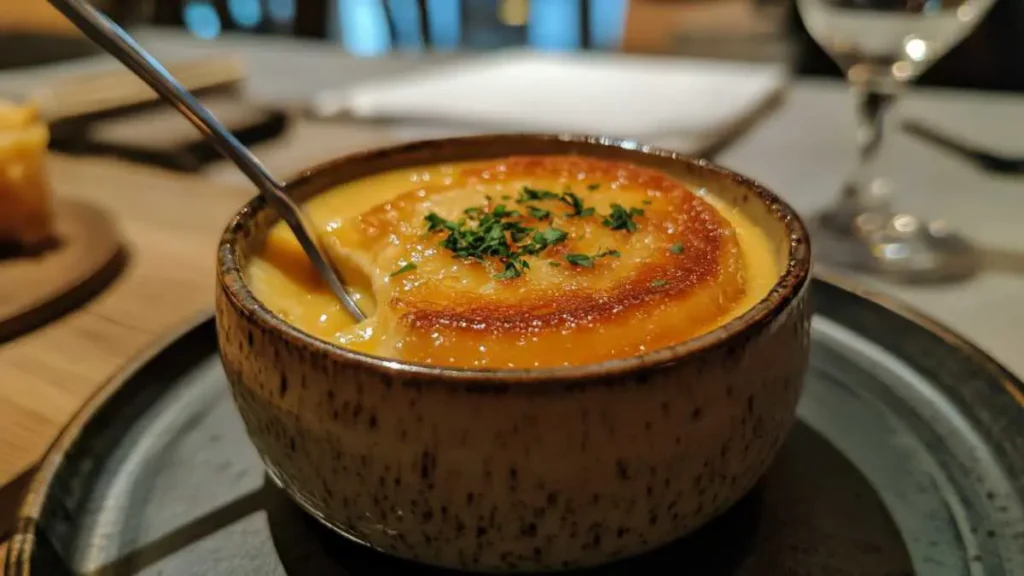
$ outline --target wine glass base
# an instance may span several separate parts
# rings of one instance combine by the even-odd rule
[[[949,230],[940,222],[922,222],[911,215],[882,212],[868,212],[852,215],[847,212],[825,211],[811,221],[811,231],[815,258],[823,263],[840,266],[883,276],[902,282],[913,283],[958,281],[971,277],[977,272],[980,264],[980,255],[965,238]]]

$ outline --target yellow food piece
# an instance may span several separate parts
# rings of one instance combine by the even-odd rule
[[[35,108],[31,106],[19,106],[9,102],[0,101],[0,242],[12,242],[27,247],[32,247],[51,239],[51,193],[45,167],[49,134],[48,126],[39,119]]]
[[[780,272],[768,237],[739,211],[656,171],[623,163],[571,156],[521,157],[401,170],[346,184],[312,199],[306,207],[329,250],[371,317],[356,326],[321,282],[291,232],[280,222],[269,232],[262,252],[251,260],[246,279],[257,297],[285,320],[316,337],[369,354],[423,364],[481,368],[517,368],[579,365],[638,355],[684,341],[710,331],[747,310],[767,294]],[[465,216],[466,208],[495,209],[500,204],[519,212],[522,224],[539,232],[553,227],[568,234],[565,240],[527,257],[529,268],[516,278],[495,278],[506,266],[498,258],[462,259],[440,245],[447,234],[442,230],[428,232],[425,217],[432,212],[451,222]],[[558,192],[571,191],[596,212],[585,217],[569,216],[573,208],[559,197],[516,202],[523,187]],[[642,209],[633,231],[616,229],[603,223],[614,205]],[[567,257],[574,254],[596,255],[612,250],[617,254],[594,259],[591,266],[573,265]],[[551,213],[546,217],[529,216],[530,207]]]

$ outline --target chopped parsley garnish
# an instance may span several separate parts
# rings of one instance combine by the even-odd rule
[[[496,218],[500,219],[507,218],[516,217],[520,216],[520,212],[512,210],[508,210],[504,204],[499,204],[492,209],[491,214]]]
[[[556,261],[549,261],[548,264],[553,267],[561,267],[561,263],[560,263]]]
[[[551,211],[543,209],[536,206],[531,205],[527,207],[527,211],[530,216],[539,220],[545,220],[551,218]]]
[[[646,205],[650,205],[653,203],[652,200],[648,199],[644,199],[642,202],[642,204]]]
[[[532,203],[555,200],[571,209],[563,215],[568,218],[593,216],[597,213],[595,207],[585,205],[584,201],[567,186],[562,195],[546,190],[523,186],[515,200],[519,204],[526,204],[522,209],[526,215],[503,204],[493,205],[492,196],[486,196],[486,205],[466,208],[458,220],[448,220],[433,212],[426,215],[427,233],[439,232],[445,234],[440,244],[457,258],[483,262],[489,258],[496,258],[503,266],[502,271],[494,275],[494,279],[511,279],[519,277],[531,266],[525,257],[538,255],[548,248],[567,240],[568,233],[552,226],[540,230],[536,224],[527,227],[525,217],[538,221],[553,221],[556,217],[552,210]],[[636,231],[638,227],[635,217],[644,215],[644,210],[636,207],[626,208],[618,204],[611,204],[611,212],[601,220],[603,225],[614,230]],[[619,250],[604,250],[594,254],[569,254],[564,257],[570,265],[593,268],[596,260],[605,257],[620,257]],[[416,265],[406,265],[392,275],[413,270]],[[669,249],[675,253],[681,253],[683,246],[677,245]],[[592,183],[585,187],[591,191],[599,188],[600,184]],[[559,262],[548,262],[553,266],[560,266]],[[509,200],[509,195],[503,195],[502,199]]]
[[[634,233],[638,227],[633,217],[644,215],[644,210],[639,208],[633,207],[629,208],[628,210],[619,204],[611,204],[612,211],[601,223],[612,230],[627,230]]]
[[[470,211],[471,216],[469,223],[465,218],[455,221],[447,220],[435,213],[428,214],[425,218],[429,231],[446,231],[447,235],[441,244],[461,258],[482,259],[487,256],[504,257],[510,255],[506,234],[516,243],[528,237],[534,229],[523,226],[519,222],[507,220],[519,213],[507,211],[502,204],[490,212],[480,211]]]
[[[580,266],[588,268],[593,268],[596,260],[605,257],[618,257],[622,254],[617,250],[605,250],[593,255],[582,254],[576,253],[567,255],[565,258],[569,263],[575,266]]]
[[[390,274],[389,276],[392,277],[409,272],[417,268],[416,264],[410,262],[399,268]]]
[[[650,287],[657,288],[664,287],[668,285],[668,281],[667,281],[663,279],[656,279],[650,283]]]
[[[518,257],[512,256],[505,263],[505,268],[503,272],[494,275],[493,278],[500,280],[518,278],[524,271],[530,267],[528,262]]]
[[[566,255],[565,259],[571,264],[575,266],[580,266],[589,268],[593,268],[594,264],[594,259],[592,256],[584,254],[575,253]]]
[[[425,218],[425,220],[428,224],[428,233],[437,230],[446,229],[454,231],[461,227],[457,222],[450,221],[443,218],[435,213],[431,212]]]
[[[669,251],[674,254],[682,254],[684,251],[684,247],[680,242],[669,247]]]
[[[516,202],[522,204],[527,202],[531,202],[547,200],[558,200],[569,207],[572,211],[565,215],[569,217],[585,217],[593,215],[596,210],[592,207],[585,207],[583,200],[568,188],[560,195],[550,191],[532,188],[523,185]],[[544,212],[542,208],[530,207],[531,213],[535,209],[539,212]],[[533,216],[542,219],[540,216]],[[592,189],[588,185],[588,189]]]
[[[568,234],[562,230],[554,228],[547,228],[546,230],[534,232],[531,243],[522,249],[529,254],[535,254],[550,246],[560,243],[566,240]]]
[[[596,210],[592,207],[585,207],[582,199],[570,190],[567,189],[560,198],[560,201],[569,206],[572,210],[572,212],[565,214],[570,217],[585,217],[593,215]]]
[[[559,195],[550,191],[531,188],[527,186],[523,186],[516,201],[518,203],[551,199],[558,199]]]
[[[504,265],[503,271],[494,275],[494,279],[510,279],[520,277],[530,266],[523,256],[538,254],[546,248],[565,241],[568,235],[565,231],[551,227],[541,230],[525,226],[517,218],[521,216],[519,212],[507,209],[504,205],[497,205],[490,211],[475,207],[464,210],[466,217],[456,221],[448,220],[432,212],[424,218],[429,232],[440,231],[447,234],[440,244],[458,258],[482,261],[489,257],[498,258]]]

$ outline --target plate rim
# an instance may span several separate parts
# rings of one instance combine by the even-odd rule
[[[91,394],[57,435],[32,473],[32,478],[25,492],[15,520],[15,527],[7,541],[7,548],[3,574],[14,576],[31,574],[31,556],[35,547],[34,533],[48,492],[60,465],[83,429],[118,391],[145,366],[156,358],[175,342],[213,319],[213,308],[208,306],[198,313],[192,315],[163,337],[156,339],[143,352],[132,357]]]
[[[54,478],[66,455],[84,428],[113,396],[145,366],[156,358],[175,342],[213,320],[212,308],[208,307],[180,324],[166,336],[158,339],[148,346],[146,351],[135,356],[125,364],[90,396],[61,430],[46,451],[35,470],[17,513],[15,528],[7,542],[8,546],[3,566],[8,576],[31,576],[31,560],[35,547],[35,529]],[[814,283],[825,284],[883,309],[940,338],[947,345],[956,347],[966,354],[973,363],[1000,382],[1009,396],[1024,409],[1024,381],[966,337],[911,305],[867,287],[836,272],[816,270],[812,273],[812,299]]]

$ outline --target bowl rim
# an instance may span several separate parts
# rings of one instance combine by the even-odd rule
[[[260,194],[250,200],[230,219],[219,241],[217,263],[218,290],[222,291],[236,312],[263,330],[274,332],[295,346],[343,363],[355,364],[394,376],[414,379],[426,377],[444,382],[501,384],[532,382],[549,383],[601,379],[658,368],[707,354],[743,335],[767,326],[796,300],[810,284],[811,248],[807,229],[795,210],[761,183],[706,160],[627,139],[570,134],[503,133],[428,139],[375,147],[339,156],[307,168],[286,183],[285,190],[290,193],[309,184],[312,179],[339,166],[417,152],[424,148],[450,146],[471,147],[474,143],[505,144],[513,147],[534,141],[551,145],[566,144],[566,154],[587,155],[585,151],[571,151],[573,146],[624,150],[639,157],[652,156],[687,164],[749,190],[783,226],[789,239],[785,269],[767,294],[749,309],[728,322],[695,338],[639,355],[577,366],[509,369],[438,366],[404,361],[350,350],[307,333],[276,315],[253,294],[244,280],[236,253],[237,243],[246,224],[269,207]],[[527,152],[508,152],[513,155]]]

